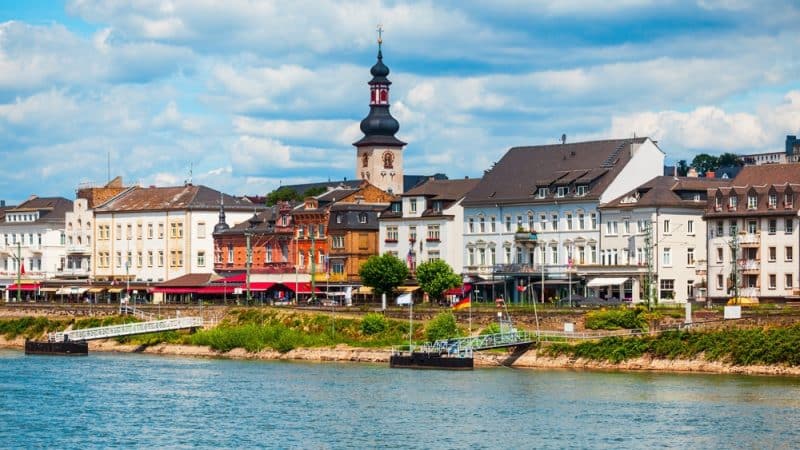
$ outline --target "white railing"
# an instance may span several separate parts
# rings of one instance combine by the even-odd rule
[[[741,261],[740,266],[741,270],[747,271],[760,270],[760,261],[756,260],[746,260],[742,262]]]
[[[738,240],[739,244],[758,244],[760,241],[760,234],[756,233],[748,233],[750,234],[745,234],[739,235]]]
[[[121,315],[128,314],[133,315],[133,316],[146,321],[152,321],[158,318],[153,314],[147,313],[132,306],[126,305],[122,304],[124,305],[120,305],[119,312]]]
[[[143,322],[132,323],[121,325],[117,325],[59,332],[49,333],[47,338],[51,342],[76,341],[81,341],[99,339],[104,339],[116,337],[193,328],[199,328],[203,326],[203,321],[202,317],[181,317],[171,319]]]

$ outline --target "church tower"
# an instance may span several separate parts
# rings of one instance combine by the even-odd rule
[[[370,112],[360,123],[360,129],[364,133],[364,137],[353,144],[357,149],[356,172],[356,178],[368,181],[380,189],[395,194],[403,193],[403,170],[402,151],[406,143],[396,138],[395,134],[399,129],[399,122],[391,116],[389,109],[389,87],[392,83],[388,80],[389,68],[382,62],[382,30],[379,26],[378,50],[377,61],[370,71],[373,78],[369,81],[370,91]]]

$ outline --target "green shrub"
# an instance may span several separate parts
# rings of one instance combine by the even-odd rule
[[[439,314],[430,321],[426,327],[425,331],[427,340],[431,342],[438,340],[442,340],[456,337],[460,334],[453,313],[448,311]]]
[[[647,329],[647,321],[643,315],[647,311],[642,308],[631,309],[626,307],[621,307],[614,309],[591,311],[586,316],[585,328],[589,329],[598,330],[638,329]]]
[[[480,335],[482,335],[497,334],[501,332],[499,324],[495,322],[491,322],[487,327],[482,330],[481,329]]]
[[[384,315],[376,313],[368,313],[362,319],[360,327],[361,332],[366,335],[373,335],[384,332],[388,327],[388,321]]]
[[[16,338],[18,336],[23,336],[27,338],[36,338],[48,332],[56,331],[65,329],[69,322],[64,320],[51,320],[44,317],[32,317],[28,316],[17,319],[6,320],[0,321],[0,334],[10,339]]]

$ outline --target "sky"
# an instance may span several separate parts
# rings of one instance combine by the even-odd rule
[[[512,146],[554,144],[566,133],[568,142],[650,135],[673,163],[703,153],[783,151],[786,134],[800,134],[800,4],[795,0],[699,0],[691,1],[605,0],[381,1],[115,0],[29,1],[0,1],[0,150],[3,172],[0,182],[0,198],[15,204],[33,195],[73,197],[77,187],[102,184],[120,174],[127,184],[174,186],[190,181],[234,194],[263,195],[281,185],[355,177],[355,141],[360,138],[359,121],[368,114],[370,68],[376,61],[378,24],[383,25],[383,60],[391,70],[391,111],[401,124],[397,137],[409,143],[404,152],[405,174],[446,173],[450,178],[479,177]]]

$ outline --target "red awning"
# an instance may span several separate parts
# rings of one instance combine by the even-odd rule
[[[465,295],[469,293],[472,289],[473,285],[469,283],[466,283],[459,287],[449,289],[444,292],[444,295]]]
[[[288,282],[282,284],[290,290],[294,291],[299,294],[306,294],[311,293],[311,283],[307,282],[302,282],[296,283]],[[317,287],[315,290],[315,293],[322,293],[321,289]]]
[[[250,290],[253,291],[266,291],[273,287],[277,283],[271,282],[251,282],[250,285]],[[241,288],[246,289],[246,284],[245,284],[241,286]]]
[[[228,283],[226,284],[235,283],[242,283],[246,282],[246,276],[245,272],[240,274],[234,275],[222,279],[216,280],[214,282],[215,284],[219,284]]]
[[[195,288],[194,293],[201,294],[232,294],[237,286],[223,286],[209,285],[211,286],[206,286]]]
[[[41,284],[31,284],[23,283],[19,285],[19,290],[22,291],[35,291],[39,289],[40,285]],[[17,288],[17,284],[11,284],[13,285],[9,285],[6,289],[8,291],[14,290],[14,291],[18,290]]]
[[[200,288],[182,287],[156,287],[152,289],[152,293],[176,294],[184,294],[193,293]]]

